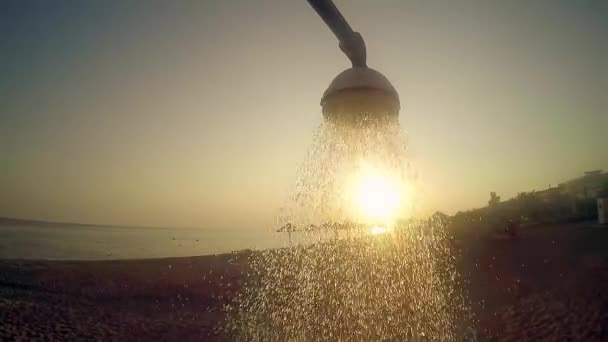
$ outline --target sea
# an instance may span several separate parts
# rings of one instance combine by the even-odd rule
[[[0,259],[70,260],[138,259],[193,256],[219,254],[248,249],[256,250],[285,247],[291,244],[285,233],[278,233],[268,229],[215,229],[126,227],[68,224],[0,223]]]

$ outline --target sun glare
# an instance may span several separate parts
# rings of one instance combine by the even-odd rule
[[[353,187],[353,199],[358,218],[368,223],[377,223],[388,224],[395,220],[398,216],[405,194],[403,185],[384,170],[367,166],[361,169],[361,173],[356,178]]]
[[[380,175],[371,174],[363,176],[358,185],[356,192],[356,198],[359,208],[366,217],[373,219],[380,219],[390,217],[399,206],[399,194],[395,184],[391,184],[390,180]]]

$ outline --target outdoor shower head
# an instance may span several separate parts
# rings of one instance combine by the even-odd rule
[[[366,66],[366,49],[364,41],[360,33],[354,32],[331,0],[307,0],[310,4],[329,27],[339,40],[339,47],[351,61],[353,66],[336,76],[322,96],[321,103],[324,118],[330,122],[341,125],[356,126],[363,126],[380,122],[397,122],[400,106],[399,97],[395,89],[384,75],[377,71]]]
[[[373,69],[366,67],[352,67],[337,75],[322,96],[321,103],[324,118],[330,122],[341,125],[354,126],[364,126],[373,123],[397,123],[400,107],[399,96],[395,89],[384,75]]]

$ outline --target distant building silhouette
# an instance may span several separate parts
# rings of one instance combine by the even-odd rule
[[[558,187],[561,193],[564,193],[580,199],[593,199],[607,195],[606,192],[608,189],[608,173],[604,172],[600,170],[591,171],[585,172],[584,176],[570,180],[560,184]]]

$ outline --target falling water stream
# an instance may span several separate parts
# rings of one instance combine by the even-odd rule
[[[326,121],[317,131],[312,148],[298,171],[296,185],[279,218],[279,226],[287,223],[320,237],[315,244],[295,244],[290,248],[261,251],[250,255],[248,280],[235,302],[227,307],[228,328],[240,341],[450,341],[460,339],[462,322],[470,317],[445,229],[440,222],[419,221],[411,218],[415,205],[415,184],[406,155],[405,135],[397,124],[366,125],[354,128],[334,125]],[[376,210],[372,202],[366,212],[357,200],[357,182],[368,170],[389,180],[390,190],[397,194],[380,210]],[[348,231],[351,226],[353,233],[338,239],[322,229],[333,222]],[[353,227],[359,227],[357,235]],[[379,196],[375,201],[385,200]],[[380,224],[384,230],[377,230]]]
[[[279,218],[279,224],[290,222],[298,226],[320,225],[329,222],[363,221],[360,223],[387,223],[385,222],[368,222],[370,220],[386,218],[368,217],[353,201],[353,191],[356,187],[357,178],[368,171],[375,175],[388,179],[393,187],[402,195],[389,218],[395,220],[399,214],[408,216],[413,202],[412,179],[406,153],[405,137],[398,125],[368,125],[356,128],[337,125],[326,122],[317,130],[312,147],[298,171],[295,191],[288,201]]]

